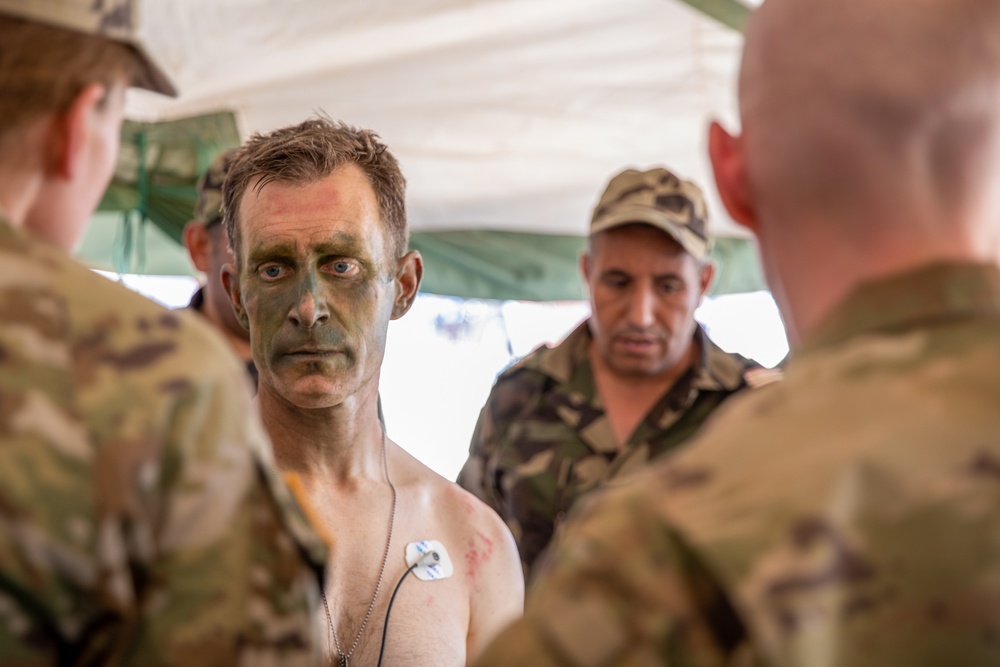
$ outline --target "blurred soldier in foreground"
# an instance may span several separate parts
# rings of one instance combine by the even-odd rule
[[[203,316],[224,336],[237,356],[244,362],[255,387],[257,379],[257,371],[253,362],[248,331],[242,326],[236,317],[221,278],[222,266],[233,261],[233,257],[222,221],[222,185],[236,148],[218,154],[197,183],[197,198],[193,219],[184,227],[184,244],[195,267],[205,274],[205,283],[195,292],[188,306]]]
[[[224,185],[225,217],[236,264],[225,267],[224,280],[241,322],[250,330],[253,353],[259,372],[258,403],[265,426],[273,439],[278,468],[296,474],[319,526],[333,543],[325,592],[328,660],[337,665],[466,665],[504,625],[522,613],[523,587],[511,534],[491,510],[462,489],[431,471],[388,437],[378,415],[378,388],[389,322],[405,315],[415,299],[422,275],[421,255],[408,249],[404,178],[393,155],[374,133],[318,118],[251,138],[237,154]],[[437,543],[439,573],[408,569],[424,541]]]
[[[319,656],[315,631],[316,575],[324,552],[269,467],[270,448],[252,410],[241,367],[219,338],[193,316],[168,311],[81,266],[69,257],[113,172],[127,86],[134,85],[169,94],[174,88],[133,39],[138,1],[47,0],[0,0],[0,264],[4,268],[0,286],[0,665],[199,664],[312,664]]]
[[[592,499],[570,521],[531,597],[525,619],[493,643],[481,665],[811,665],[864,667],[1000,664],[1000,343],[1000,4],[992,0],[766,0],[749,25],[740,81],[741,135],[733,137],[716,124],[711,128],[710,152],[720,192],[733,218],[754,231],[794,347],[783,381],[732,400],[688,447],[632,484]]]
[[[747,380],[770,372],[737,355],[720,350],[693,317],[715,274],[708,254],[712,240],[701,190],[661,167],[643,172],[628,169],[612,178],[592,216],[588,249],[580,263],[589,292],[592,315],[555,348],[539,348],[498,378],[473,435],[469,458],[458,478],[459,484],[487,502],[507,521],[518,543],[525,577],[552,537],[558,523],[581,496],[613,479],[644,468],[650,460],[671,452],[694,433],[722,401],[747,385]]]

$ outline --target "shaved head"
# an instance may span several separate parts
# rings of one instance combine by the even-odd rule
[[[900,197],[934,215],[947,217],[974,204],[978,189],[996,174],[998,121],[1000,109],[1000,2],[987,0],[766,0],[748,27],[740,85],[740,102],[752,185],[768,202],[779,196],[782,206],[822,208],[829,212],[855,214],[859,211],[900,206]]]
[[[720,195],[733,219],[756,233],[765,271],[793,344],[812,329],[832,307],[859,283],[940,261],[1000,263],[1000,3],[996,0],[765,0],[748,25],[740,77],[741,136],[731,136],[716,123],[711,127],[709,149]]]

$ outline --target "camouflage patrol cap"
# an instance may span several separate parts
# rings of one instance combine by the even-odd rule
[[[194,212],[195,220],[199,221],[208,226],[222,221],[222,206],[223,202],[222,187],[227,173],[238,149],[230,149],[219,154],[215,157],[206,171],[199,179],[196,186],[197,196]]]
[[[707,210],[701,190],[694,183],[679,178],[665,168],[655,168],[647,171],[627,170],[618,174],[610,181],[593,213],[590,228],[591,235],[628,224],[649,224],[670,235],[691,255],[699,261],[707,258],[712,244],[712,238],[708,227]]]
[[[138,33],[138,15],[140,0],[0,0],[0,13],[30,21],[46,24],[55,27],[102,37],[128,45],[136,52],[142,64],[143,72],[132,85],[171,96],[177,96],[176,89],[164,72],[146,52]]]

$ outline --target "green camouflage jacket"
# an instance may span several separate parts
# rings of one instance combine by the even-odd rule
[[[274,475],[269,444],[252,408],[244,371],[221,339],[191,313],[170,312],[85,268],[58,251],[16,230],[0,217],[0,511],[0,665],[313,665],[322,660],[316,630],[318,586],[325,551],[282,482]]]
[[[459,476],[458,483],[493,507],[506,521],[517,542],[526,578],[534,561],[547,546],[558,524],[578,498],[610,479],[643,468],[649,460],[674,449],[693,434],[722,401],[747,385],[746,375],[762,368],[738,355],[726,353],[713,344],[700,327],[695,332],[702,351],[701,361],[671,388],[652,409],[622,448],[616,443],[595,385],[587,351],[590,335],[586,321],[555,348],[540,348],[500,375],[478,420],[470,448],[470,456]]]
[[[851,295],[787,364],[783,381],[731,400],[690,445],[627,484],[589,498],[567,522],[530,595],[525,618],[499,638],[478,665],[578,666],[637,665],[887,667],[1000,665],[1000,270],[977,265],[939,265],[864,286]]]

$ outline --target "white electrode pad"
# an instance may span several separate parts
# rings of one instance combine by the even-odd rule
[[[448,578],[453,574],[454,568],[446,549],[441,542],[434,540],[423,540],[410,543],[406,546],[406,561],[408,566],[418,565],[413,569],[413,574],[423,581],[431,581]]]

